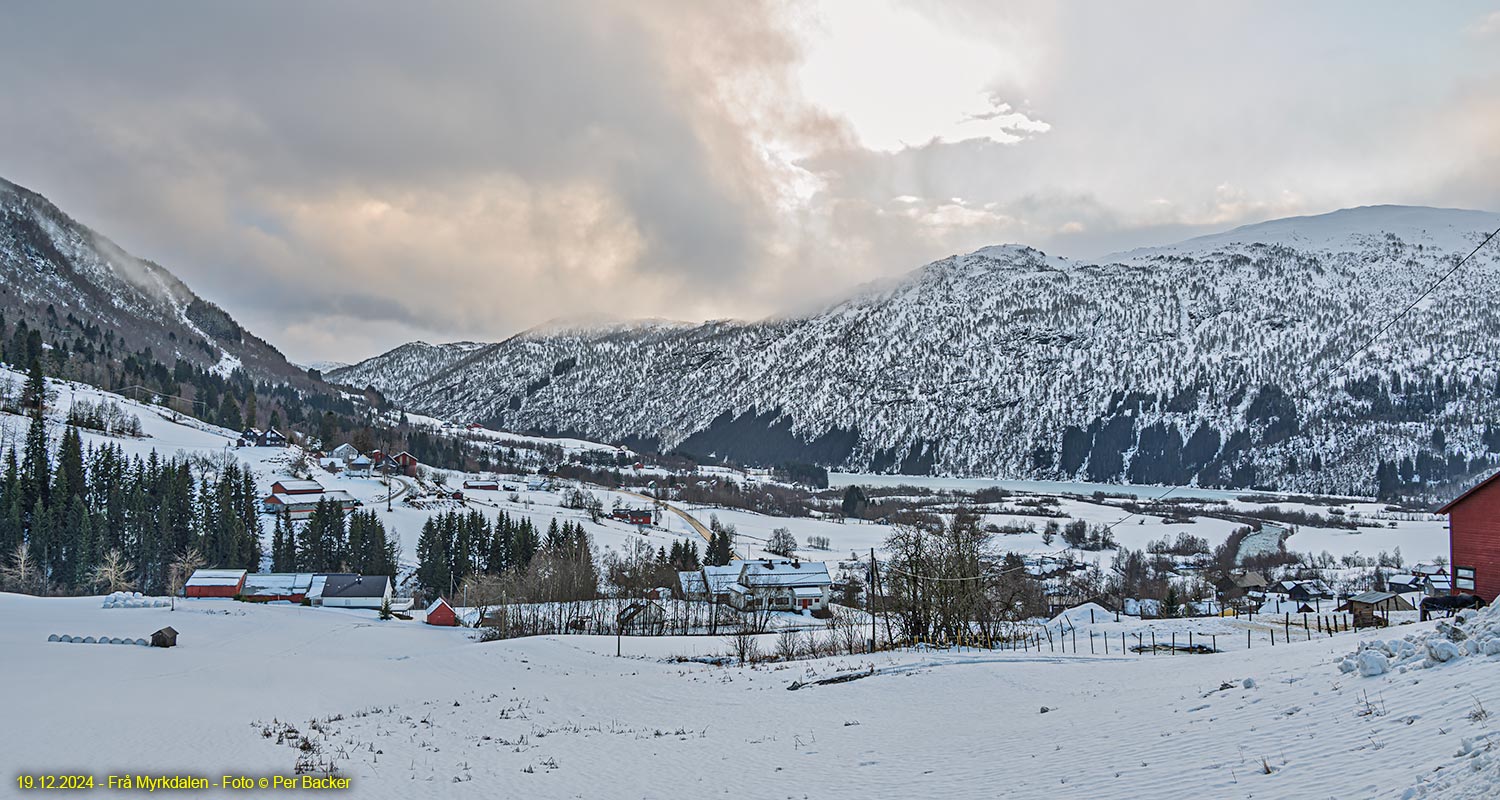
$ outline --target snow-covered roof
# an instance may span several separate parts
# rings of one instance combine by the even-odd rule
[[[702,575],[701,571],[681,571],[678,573],[679,583],[684,593],[690,595],[702,594],[706,592],[707,585]]]
[[[279,485],[285,491],[290,493],[317,492],[321,492],[325,489],[321,484],[316,481],[310,480],[293,480],[292,479],[276,481],[273,485]]]
[[[244,593],[251,596],[260,595],[279,595],[306,594],[310,587],[314,577],[313,573],[257,573],[246,575]]]
[[[238,570],[226,569],[201,569],[195,571],[185,584],[185,586],[199,587],[204,586],[236,586],[246,577],[247,571],[242,569]]]
[[[826,564],[821,562],[786,560],[758,560],[744,562],[740,582],[752,587],[828,586],[832,583]]]
[[[358,455],[351,460],[350,464],[354,466],[367,466],[372,463],[370,459],[363,455]]]
[[[1409,574],[1399,574],[1390,576],[1388,580],[1389,583],[1403,585],[1411,585],[1419,583],[1421,579],[1417,575]]]
[[[799,598],[817,598],[822,596],[822,589],[815,587],[802,587],[800,586],[793,589],[793,596]]]
[[[325,499],[345,504],[361,502],[347,491],[339,490],[335,490],[314,494],[273,494],[264,501],[290,506],[312,506]]]
[[[709,565],[702,568],[703,575],[714,592],[719,593],[730,591],[730,586],[738,581],[742,567],[740,563],[733,563],[728,565],[716,566]]]

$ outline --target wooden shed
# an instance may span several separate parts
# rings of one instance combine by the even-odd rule
[[[1374,627],[1388,625],[1389,613],[1401,611],[1416,611],[1415,607],[1402,596],[1391,592],[1382,592],[1372,591],[1352,596],[1334,611],[1347,612],[1353,616],[1357,627]]]
[[[166,648],[176,646],[178,633],[174,628],[167,626],[153,633],[150,642],[151,646]]]
[[[458,626],[459,622],[455,611],[444,599],[440,598],[428,608],[425,618],[425,624],[443,626]]]

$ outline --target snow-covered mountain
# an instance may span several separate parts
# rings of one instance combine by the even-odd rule
[[[409,345],[332,374],[338,381],[373,385],[398,404],[437,416],[762,462],[798,460],[876,471],[1272,486],[1285,489],[1372,492],[1383,460],[1396,481],[1436,486],[1481,467],[1500,441],[1490,424],[1500,406],[1500,317],[1500,240],[1487,247],[1368,350],[1342,366],[1387,321],[1500,223],[1500,215],[1478,211],[1382,206],[1267,222],[1168,246],[1131,251],[1091,263],[1055,257],[1021,245],[996,246],[940,260],[813,315],[753,323],[712,322],[694,326],[651,325],[532,331],[492,345]]]
[[[24,320],[31,329],[41,331],[44,343],[107,353],[107,360],[121,360],[148,348],[155,359],[169,365],[178,359],[226,373],[240,366],[261,379],[305,380],[305,374],[271,345],[249,333],[219,306],[202,298],[164,267],[132,256],[100,234],[70,218],[43,196],[0,178],[0,310],[9,324]]]

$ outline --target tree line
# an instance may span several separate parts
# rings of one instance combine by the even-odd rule
[[[5,448],[0,476],[0,549],[6,556],[0,579],[8,590],[42,594],[86,592],[107,583],[118,589],[122,582],[156,594],[168,589],[172,564],[191,552],[194,562],[223,567],[256,569],[261,556],[258,500],[253,473],[231,459],[163,458],[153,450],[148,456],[127,457],[117,444],[84,447],[77,426],[65,425],[54,448],[46,411],[48,391],[39,364],[35,360],[19,402],[29,419],[25,442]]]

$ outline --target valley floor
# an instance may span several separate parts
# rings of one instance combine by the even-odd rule
[[[0,703],[8,723],[0,729],[7,778],[0,796],[18,796],[16,774],[67,771],[205,776],[291,774],[299,760],[335,763],[359,798],[451,797],[460,782],[477,796],[668,798],[948,797],[1097,798],[1493,797],[1500,771],[1485,742],[1497,725],[1482,709],[1500,710],[1500,656],[1471,656],[1433,667],[1370,677],[1340,671],[1337,663],[1367,636],[1352,634],[1208,656],[902,652],[740,668],[669,662],[669,654],[703,651],[707,639],[624,639],[625,658],[615,658],[613,638],[576,636],[475,643],[470,631],[375,619],[374,613],[196,600],[167,609],[101,609],[99,598],[44,599],[0,594]],[[168,623],[181,634],[177,649],[47,642],[49,634],[144,637]],[[874,674],[851,682],[787,690],[795,682],[872,669]],[[1387,639],[1434,628],[1426,623],[1386,630]],[[317,746],[310,754],[293,747],[305,735]]]

